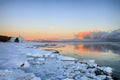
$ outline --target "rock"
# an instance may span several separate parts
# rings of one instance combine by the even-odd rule
[[[59,54],[59,51],[55,50],[52,52],[55,53]]]
[[[18,37],[10,37],[12,38],[8,41],[13,42],[25,42],[25,41],[24,37],[20,36]]]
[[[0,42],[8,42],[11,38],[12,37],[4,36],[0,35]]]
[[[90,73],[94,73],[95,75],[96,68],[87,68],[87,71]]]
[[[17,37],[14,42],[17,42],[18,44],[19,40],[18,37]]]
[[[16,64],[17,66],[17,68],[25,68],[30,66],[29,62],[27,61],[23,61],[25,62],[21,62]]]
[[[105,73],[101,70],[97,69],[95,72],[96,75],[103,75]]]
[[[25,61],[25,63],[24,61],[22,65],[21,63],[21,67],[25,67],[23,68],[28,67],[30,66],[30,65],[28,61]]]
[[[19,66],[23,67],[24,65],[24,63]]]

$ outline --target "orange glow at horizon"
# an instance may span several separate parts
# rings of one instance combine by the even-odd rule
[[[76,34],[77,38],[81,39],[82,40],[83,40],[85,36],[90,34],[90,32],[78,32],[80,33]]]
[[[83,40],[85,36],[89,35],[93,32],[102,32],[99,30],[93,30],[95,31],[90,32],[92,31],[86,31],[77,33],[76,36],[78,38],[81,40]]]
[[[27,40],[31,40],[29,41],[36,40],[54,40],[59,39],[57,37],[53,37],[45,36],[45,37],[38,35],[34,36],[30,36],[28,35],[26,36],[22,36]]]
[[[19,35],[24,37],[26,41],[27,40],[32,40],[30,41],[35,40],[50,40],[63,39],[68,39],[76,37],[75,36],[80,39],[83,40],[86,35],[89,35],[93,32],[100,32],[100,30],[93,30],[95,31],[90,32],[92,31],[85,31],[77,33],[74,37],[74,34],[72,33],[56,33],[50,32],[46,33],[40,32],[36,31],[38,32],[32,31],[34,32],[24,32],[26,31],[21,32],[17,31],[13,32],[15,31],[11,32],[5,31],[1,31],[1,35],[4,35],[12,37],[18,37]]]

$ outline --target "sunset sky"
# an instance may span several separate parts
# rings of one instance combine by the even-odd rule
[[[14,36],[18,36],[20,35],[24,37],[28,40],[39,39],[48,39],[67,38],[73,38],[77,33],[87,31],[92,31],[96,30],[105,31],[109,31],[113,30],[118,29],[120,28],[120,1],[118,0],[0,0],[0,35]]]

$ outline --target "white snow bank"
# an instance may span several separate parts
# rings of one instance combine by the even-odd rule
[[[4,69],[2,68],[10,68],[8,69],[18,67],[19,65],[24,63],[27,59],[27,56],[25,55],[30,54],[28,53],[38,56],[35,54],[47,53],[45,51],[37,49],[29,48],[30,47],[36,44],[41,44],[39,43],[31,42],[17,43],[12,43],[8,42],[4,43],[0,42],[0,65],[1,63],[0,68]],[[43,43],[42,45],[44,45]]]
[[[0,70],[0,80],[41,80],[41,79],[37,77],[32,73],[25,73],[21,70]]]
[[[82,61],[71,57],[63,56],[59,54],[53,53],[53,51],[44,51],[39,49],[33,48],[33,45],[39,45],[40,43],[29,42],[26,42],[22,43],[0,43],[0,65],[0,80],[42,80],[80,80],[102,80],[106,79],[108,80],[112,80],[111,74],[112,72],[112,68],[108,67],[102,67],[98,66],[95,62],[95,60],[82,60]]]

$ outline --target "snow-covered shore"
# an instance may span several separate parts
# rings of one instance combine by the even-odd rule
[[[65,56],[55,53],[55,51],[46,51],[38,49],[32,45],[45,45],[41,43],[30,42],[16,43],[5,42],[7,43],[0,43],[0,80],[102,80],[106,79],[108,80],[112,80],[112,76],[111,78],[112,72],[112,68],[108,67],[100,66],[97,65],[94,60],[80,60],[70,57]]]

